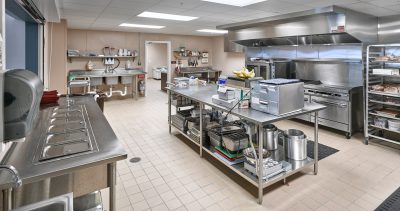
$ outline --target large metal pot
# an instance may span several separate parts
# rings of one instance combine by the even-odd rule
[[[284,132],[284,145],[287,157],[294,160],[303,160],[307,158],[307,140],[306,136],[302,131],[294,129],[290,129],[285,131]]]
[[[278,149],[278,139],[279,133],[278,129],[275,125],[271,124],[268,124],[264,126],[264,133],[263,148],[269,150],[274,150]]]

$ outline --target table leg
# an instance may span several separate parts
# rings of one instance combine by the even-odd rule
[[[138,86],[139,85],[138,82],[139,82],[138,79],[138,75],[136,75],[135,78],[135,98],[137,101],[139,93]]]
[[[169,130],[169,134],[171,134],[171,104],[172,98],[171,100],[172,96],[171,91],[167,90],[168,100],[168,120]]]
[[[319,131],[318,124],[318,112],[315,112],[315,116],[314,123],[315,121],[314,132],[314,174],[317,175],[318,171],[318,129]]]
[[[200,153],[199,151],[200,157],[202,157],[202,153],[203,149],[202,151],[203,141],[203,135],[202,137],[203,131],[203,109],[204,105],[203,103],[199,103],[200,111],[200,139],[199,143],[200,145],[199,149],[200,147]]]
[[[116,163],[110,163],[107,165],[108,177],[109,196],[109,199],[110,211],[116,211],[116,173]]]
[[[3,197],[3,211],[8,211],[12,210],[12,190],[11,188],[9,189],[5,189],[2,191]]]
[[[258,148],[259,152],[258,163],[258,203],[261,204],[262,204],[263,200],[263,161],[263,127],[262,125],[258,125]]]

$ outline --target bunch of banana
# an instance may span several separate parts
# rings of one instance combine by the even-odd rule
[[[245,79],[252,78],[256,75],[255,74],[254,70],[250,71],[244,67],[242,69],[237,71],[233,71],[233,72],[237,77]]]

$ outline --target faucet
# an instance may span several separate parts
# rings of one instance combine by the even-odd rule
[[[19,175],[17,170],[16,169],[16,168],[11,165],[0,165],[0,170],[4,169],[5,170],[9,171],[13,176],[14,182],[14,188],[20,187],[22,185],[22,181]]]
[[[114,69],[110,66],[112,65],[106,65],[105,72],[106,73],[113,73],[114,71]]]

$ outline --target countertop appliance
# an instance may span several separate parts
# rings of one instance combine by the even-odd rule
[[[43,92],[43,85],[38,76],[29,70],[17,69],[9,70],[4,73],[4,113],[3,111],[4,119],[4,140],[9,141],[24,138],[33,126],[33,122],[38,114],[41,99]]]
[[[250,70],[254,70],[256,77],[261,77],[264,79],[285,78],[293,78],[293,74],[291,71],[291,60],[285,59],[275,59],[269,58],[271,59],[263,58],[249,58],[246,62],[246,68]]]
[[[319,81],[307,81],[304,86],[305,90],[304,101],[319,103],[328,107],[324,110],[320,111],[318,120],[319,124],[339,130],[346,132],[346,138],[351,138],[352,134],[362,128],[363,124],[363,112],[362,108],[363,96],[363,88],[359,86],[353,86],[349,84],[336,85],[334,84],[329,84]],[[314,123],[314,115],[303,115],[297,118]]]
[[[282,115],[301,110],[304,106],[304,83],[296,79],[272,79],[270,80],[263,80],[252,83],[252,87],[251,106],[253,109],[268,113],[275,115]]]

